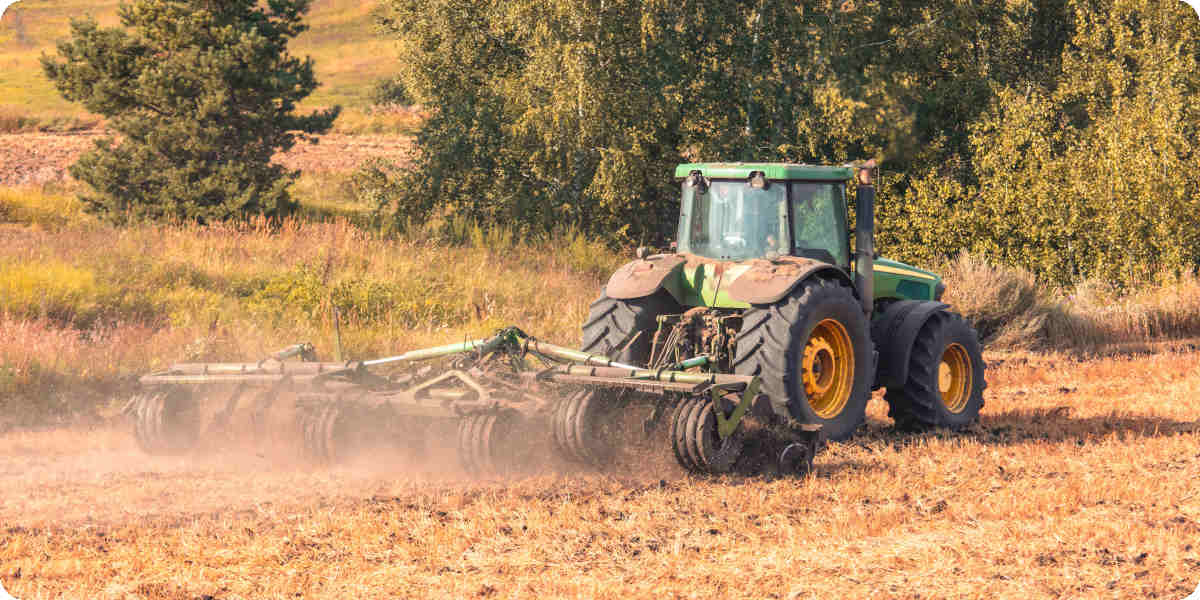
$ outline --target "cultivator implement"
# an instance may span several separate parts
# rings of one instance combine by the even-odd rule
[[[666,426],[677,462],[695,473],[723,473],[735,467],[752,428],[782,442],[776,455],[785,470],[807,472],[817,448],[820,427],[773,423],[755,376],[698,372],[696,360],[655,369],[616,362],[607,357],[545,343],[512,326],[488,338],[418,350],[374,360],[318,363],[312,345],[297,344],[255,363],[183,363],[140,378],[143,392],[128,403],[138,443],[151,454],[185,453],[208,439],[218,439],[240,426],[257,439],[280,435],[300,440],[306,455],[319,462],[335,462],[368,445],[384,443],[423,453],[429,432],[452,432],[463,468],[476,473],[504,472],[527,461],[531,439],[548,438],[557,452],[568,460],[598,465],[606,462],[620,443],[612,425],[634,404],[650,408],[642,430],[647,434]]]

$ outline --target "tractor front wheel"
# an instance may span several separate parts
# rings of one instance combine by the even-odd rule
[[[744,313],[742,328],[738,334],[735,364],[735,373],[760,376],[762,388],[778,412],[785,412],[802,423],[819,424],[829,439],[839,440],[850,436],[863,421],[873,377],[873,347],[869,334],[867,320],[849,287],[839,281],[812,279],[802,283],[785,298],[771,305],[754,305]]]

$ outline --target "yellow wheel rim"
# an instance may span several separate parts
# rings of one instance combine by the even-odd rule
[[[952,413],[960,413],[965,409],[970,397],[973,375],[969,356],[962,345],[955,343],[946,347],[941,358],[938,375],[938,386],[944,406]]]
[[[853,347],[847,330],[841,323],[833,319],[825,319],[816,325],[804,350],[801,368],[801,377],[811,409],[822,419],[831,419],[839,415],[845,407],[851,394],[855,368]]]

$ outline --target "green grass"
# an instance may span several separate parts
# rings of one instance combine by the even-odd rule
[[[68,36],[70,18],[92,16],[105,26],[117,25],[117,0],[23,0],[10,8],[0,22],[0,128],[11,131],[18,129],[70,129],[84,123],[95,123],[97,119],[61,97],[41,72],[39,56],[55,53],[55,42]],[[367,96],[374,81],[389,74],[394,54],[388,41],[375,34],[370,14],[375,2],[356,0],[315,0],[309,15],[310,30],[293,42],[292,51],[298,55],[310,55],[315,59],[318,78],[323,84],[305,103],[305,108],[341,105],[348,109],[360,129],[377,132],[409,131],[412,123],[396,125],[385,119],[364,117],[370,106]],[[18,128],[17,118],[25,119]]]

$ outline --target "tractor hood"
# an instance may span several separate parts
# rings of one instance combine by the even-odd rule
[[[939,300],[943,289],[941,277],[931,272],[897,261],[881,258],[874,260],[874,295],[876,299],[915,300]]]
[[[780,300],[799,283],[813,274],[820,273],[850,282],[849,274],[837,267],[825,262],[801,257],[783,256],[772,260],[758,259],[736,262],[715,260],[688,254],[663,254],[629,262],[614,273],[604,291],[610,298],[627,299],[646,297],[663,288],[685,307],[702,306],[725,308],[747,308],[752,304],[768,304]],[[880,258],[874,264],[874,298],[929,300],[937,299],[941,278],[935,274],[897,261]]]

